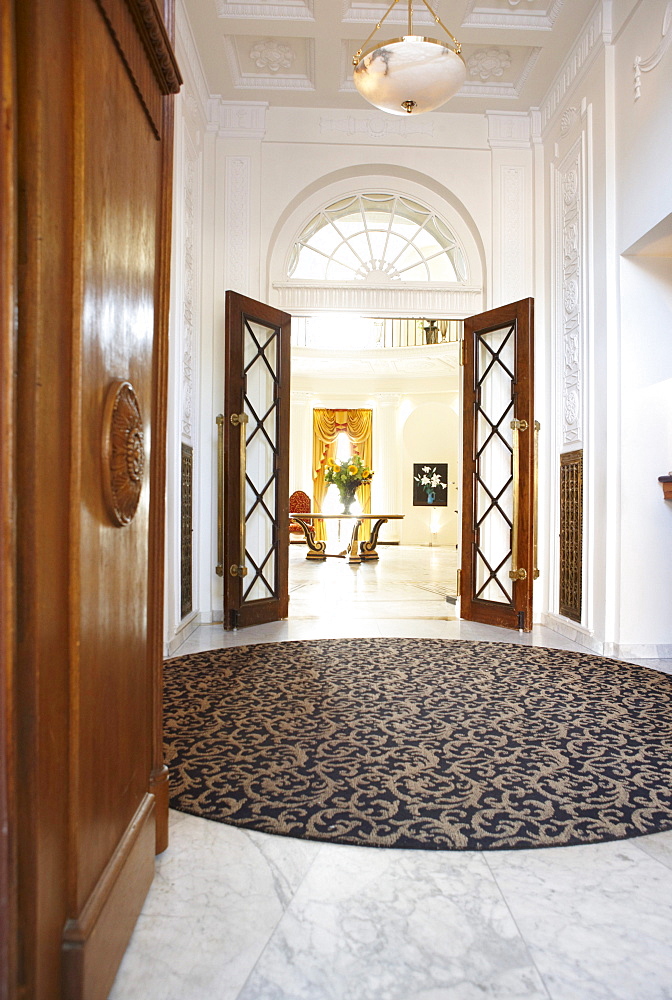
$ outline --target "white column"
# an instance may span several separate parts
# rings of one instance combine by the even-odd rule
[[[375,406],[373,417],[373,460],[374,477],[372,485],[372,512],[377,513],[400,513],[402,509],[402,494],[401,471],[399,464],[400,448],[399,406],[402,398],[400,393],[388,392],[374,393]],[[383,541],[400,541],[403,537],[403,521],[390,521],[385,527]]]

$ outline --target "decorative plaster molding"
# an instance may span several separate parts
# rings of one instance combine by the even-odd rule
[[[290,393],[290,397],[291,401],[299,403],[310,403],[315,399],[317,394],[309,391],[291,390]]]
[[[635,102],[641,97],[641,73],[651,71],[657,67],[672,42],[672,0],[667,3],[663,18],[661,41],[652,55],[645,59],[639,56],[635,58],[633,67],[634,71],[634,82]]]
[[[359,23],[370,25],[378,23],[387,8],[388,4],[373,3],[368,0],[342,0],[342,23]],[[392,24],[407,24],[407,10],[406,5],[400,4],[395,9],[391,10],[385,20],[385,25]],[[413,18],[414,24],[434,25],[435,21],[429,12],[421,3],[414,8]]]
[[[272,286],[277,295],[277,306],[285,311],[309,314],[318,309],[334,311],[361,310],[378,316],[419,315],[450,315],[456,318],[464,318],[483,310],[483,295],[481,287],[417,284],[400,287],[398,282],[375,286],[368,282],[355,285],[322,284],[315,282],[277,281]]]
[[[181,429],[184,440],[188,443],[193,443],[193,397],[195,302],[195,291],[197,287],[196,228],[198,193],[198,154],[185,134],[184,159],[184,180],[183,189],[184,197],[183,228],[184,233],[182,311],[183,319],[182,342],[182,368]]]
[[[250,51],[250,58],[258,68],[268,70],[274,74],[281,69],[289,69],[296,58],[296,54],[290,46],[281,44],[275,39],[264,39],[256,42]]]
[[[560,125],[561,136],[566,136],[570,131],[574,124],[579,121],[580,115],[579,109],[575,107],[568,107],[561,116]]]
[[[302,91],[315,89],[314,78],[314,47],[312,39],[307,39],[306,55],[307,73],[277,73],[282,68],[279,64],[275,70],[269,66],[267,72],[251,73],[241,69],[235,38],[231,36],[226,36],[223,41],[235,89],[274,89]],[[277,46],[273,40],[266,40],[266,44],[260,40],[259,45],[273,45],[277,48],[286,48],[295,56],[292,50],[284,46]]]
[[[499,98],[508,98],[515,99],[520,97],[520,93],[539,57],[542,50],[538,47],[533,49],[522,71],[515,82],[489,83],[485,81],[476,81],[467,79],[458,93],[459,96],[494,97]]]
[[[490,148],[529,148],[531,136],[531,121],[530,114],[526,112],[485,112],[488,124],[488,137]]]
[[[251,156],[226,156],[225,208],[226,232],[224,255],[225,287],[233,288],[245,295],[248,290],[249,276],[251,170]]]
[[[376,392],[372,394],[374,399],[380,406],[399,406],[403,398],[403,394],[398,392]]]
[[[235,2],[235,0],[216,0],[217,15],[222,18],[263,19],[298,20],[314,20],[314,0],[256,0],[256,2]]]
[[[584,156],[581,140],[578,140],[559,169],[556,178],[556,232],[558,236],[558,248],[555,279],[558,323],[559,346],[561,351],[561,394],[562,408],[561,421],[563,446],[580,444],[583,439],[583,370],[582,347],[584,336],[583,293],[583,215],[582,182],[584,167]]]
[[[574,47],[551,87],[541,107],[543,129],[545,130],[553,119],[564,101],[566,96],[578,77],[585,69],[600,50],[603,38],[603,8],[601,3],[597,3],[589,20],[586,25],[582,35]]]
[[[524,288],[525,254],[525,167],[506,165],[500,168],[501,228],[500,257],[502,262],[502,290],[506,301],[519,296]]]
[[[485,3],[481,0],[469,0],[462,23],[462,27],[509,28],[524,30],[537,30],[550,31],[554,24],[566,0],[549,0],[546,10],[532,10],[519,7],[521,0],[508,0],[510,10],[497,11],[491,4]]]
[[[470,76],[477,77],[482,81],[486,81],[492,78],[497,79],[501,78],[506,70],[511,66],[511,56],[507,50],[494,47],[480,49],[471,54],[467,61],[467,70]]]
[[[269,106],[267,102],[238,102],[224,101],[218,96],[213,96],[208,101],[208,131],[216,131],[221,136],[227,138],[254,138],[263,139],[266,133],[266,112]]]
[[[321,117],[320,122],[320,132],[341,132],[348,136],[358,135],[365,135],[371,138],[384,138],[394,135],[406,137],[418,134],[434,136],[434,122],[411,115],[408,119],[381,114],[360,118],[349,116],[341,118]]]
[[[206,125],[208,102],[210,97],[202,66],[187,14],[184,8],[183,0],[178,0],[175,7],[176,50],[179,54],[185,76],[185,90],[192,92],[198,100],[199,105],[198,114],[200,128]]]

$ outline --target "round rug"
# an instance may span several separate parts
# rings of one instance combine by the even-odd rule
[[[444,640],[368,638],[273,643],[222,649],[174,658],[165,662],[165,744],[173,808],[213,820],[280,835],[379,847],[483,850],[575,845],[630,837],[672,829],[672,678],[646,668],[581,653],[511,644]]]

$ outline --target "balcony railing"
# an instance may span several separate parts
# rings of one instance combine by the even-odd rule
[[[450,319],[400,318],[376,318],[352,316],[347,314],[314,316],[300,316],[292,318],[292,346],[320,350],[360,350],[413,347],[453,343],[458,343],[463,337],[463,320]]]

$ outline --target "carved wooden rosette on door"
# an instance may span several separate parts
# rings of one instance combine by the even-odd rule
[[[529,298],[464,320],[464,399],[461,617],[499,626],[529,631],[532,626],[532,588],[536,575],[536,436],[538,428],[533,416],[533,301]]]
[[[116,379],[109,388],[104,408],[103,425],[102,460],[103,489],[109,515],[115,525],[124,526],[131,522],[136,512],[141,495],[145,466],[144,432],[139,403],[134,389],[130,382]]]

